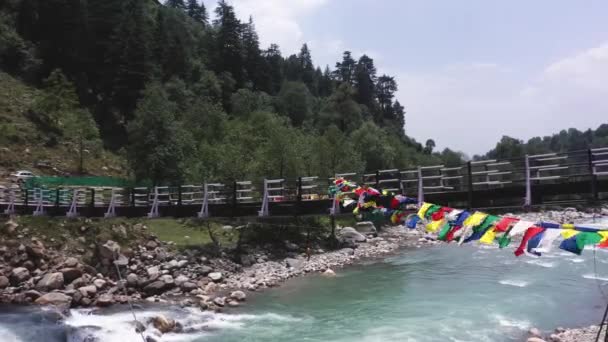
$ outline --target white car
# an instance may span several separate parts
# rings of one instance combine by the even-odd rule
[[[19,170],[21,171],[17,171],[14,173],[10,174],[10,178],[17,182],[24,182],[28,179],[34,177],[34,175],[32,172],[24,170]]]

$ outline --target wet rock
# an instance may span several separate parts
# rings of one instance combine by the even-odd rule
[[[536,328],[532,327],[534,328],[532,328],[528,330],[528,335],[529,333],[530,337],[542,337],[542,334],[540,330]]]
[[[199,274],[206,276],[207,275],[212,272],[213,272],[213,268],[205,265],[201,267],[200,266]]]
[[[323,276],[328,277],[335,277],[336,275],[337,274],[333,271],[334,270],[329,269],[325,270],[322,274]]]
[[[36,289],[44,291],[59,289],[63,287],[64,283],[64,278],[62,272],[57,272],[53,273],[47,273],[36,285]]]
[[[213,273],[209,273],[208,276],[212,281],[217,282],[221,281],[223,277],[222,274],[223,273],[217,272],[211,272]]]
[[[162,333],[168,333],[174,330],[176,326],[176,324],[175,320],[171,319],[168,318],[162,315],[158,315],[160,316],[156,316],[151,319],[151,324],[158,330]]]
[[[0,276],[0,289],[3,289],[9,286],[10,282],[8,277],[4,276]]]
[[[186,282],[181,285],[182,290],[189,292],[198,288],[197,284],[196,284],[192,282]]]
[[[135,321],[135,330],[137,333],[141,333],[145,331],[146,329],[145,325],[139,321]]]
[[[113,305],[115,301],[114,300],[113,296],[109,294],[102,294],[97,298],[96,305],[100,307],[105,307]]]
[[[120,245],[114,241],[110,240],[109,240],[104,244],[100,246],[99,247],[99,253],[101,257],[105,259],[112,260],[120,254]]]
[[[348,255],[354,255],[355,251],[353,248],[343,248],[339,251],[342,253]]]
[[[56,292],[52,292],[44,295],[35,300],[35,303],[41,305],[55,305],[60,306],[69,305],[71,302],[72,298],[62,293]]]
[[[218,306],[222,307],[225,306],[225,297],[217,297],[213,299],[213,303]]]
[[[559,334],[559,333],[563,333],[566,332],[566,329],[562,327],[557,327],[555,330],[555,332]]]
[[[80,269],[74,268],[64,268],[59,271],[63,274],[64,282],[67,284],[71,283],[75,280],[82,276],[82,272]]]
[[[246,295],[243,291],[234,291],[230,294],[230,298],[234,299],[238,301],[245,301],[247,296]]]
[[[531,337],[527,339],[527,342],[547,342],[541,338],[537,337]]]
[[[29,290],[24,292],[24,296],[27,298],[29,298],[33,301],[34,301],[40,297],[41,297],[41,293],[35,290]]]

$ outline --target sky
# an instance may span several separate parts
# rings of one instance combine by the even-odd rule
[[[303,43],[309,44],[315,64],[333,67],[347,49],[357,58],[362,54],[367,54],[374,59],[379,72],[395,76],[399,86],[396,97],[406,109],[406,133],[422,143],[432,137],[440,150],[446,147],[463,152],[470,156],[487,152],[505,135],[525,140],[535,136],[549,135],[571,127],[583,130],[608,122],[608,1],[600,0],[517,0],[505,1],[469,0],[465,1],[415,0],[229,0],[242,20],[252,15],[264,49],[271,43],[278,43],[284,56],[297,52]],[[216,1],[206,0],[207,7],[212,11]]]

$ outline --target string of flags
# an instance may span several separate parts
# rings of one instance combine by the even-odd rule
[[[555,241],[561,238],[560,249],[580,255],[586,246],[595,246],[608,249],[608,227],[598,227],[570,224],[560,224],[548,222],[533,222],[514,217],[493,215],[478,211],[471,212],[425,202],[419,205],[416,199],[377,190],[366,185],[360,186],[343,178],[336,178],[329,191],[335,200],[346,208],[354,206],[353,212],[359,219],[370,220],[389,219],[394,224],[402,224],[413,230],[419,225],[423,225],[428,233],[435,234],[438,240],[460,244],[474,242],[491,245],[497,243],[500,248],[508,247],[513,240],[521,238],[514,254],[518,256],[525,254],[540,256],[550,251]],[[413,207],[418,209],[416,214],[406,215]]]

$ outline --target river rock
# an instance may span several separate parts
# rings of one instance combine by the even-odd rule
[[[146,271],[148,275],[151,280],[154,280],[158,278],[160,274],[160,270],[158,266],[154,266],[147,269]]]
[[[168,333],[174,330],[176,326],[176,324],[175,320],[171,319],[168,318],[162,315],[152,317],[151,321],[152,325],[159,331],[164,334],[164,333]]]
[[[80,287],[78,290],[82,295],[84,297],[93,297],[96,295],[97,291],[97,287],[93,285],[89,285],[89,286]]]
[[[341,242],[343,241],[364,242],[366,241],[366,237],[353,228],[351,227],[346,227],[341,229],[338,233],[338,238]]]
[[[336,275],[337,274],[333,271],[334,270],[329,269],[325,270],[322,274],[323,276],[328,277],[335,277]]]
[[[245,301],[247,296],[246,295],[243,291],[240,291],[236,290],[238,291],[234,291],[230,294],[230,298],[234,299],[238,301]]]
[[[189,278],[183,275],[179,275],[174,281],[176,286],[180,287],[185,283],[189,281]]]
[[[0,276],[0,289],[3,289],[9,286],[10,283],[9,278],[8,278],[5,276]]]
[[[213,299],[213,303],[221,307],[225,306],[225,297],[217,297]]]
[[[45,248],[41,241],[37,241],[39,240],[34,240],[33,242],[26,247],[26,251],[29,255],[33,257],[40,258],[44,256],[45,254]]]
[[[71,302],[72,298],[62,293],[56,292],[52,292],[44,295],[35,300],[35,303],[41,305],[49,305],[49,304],[58,306],[69,305]]]
[[[526,342],[547,342],[541,338],[537,337],[531,337],[529,338],[528,338]]]
[[[211,272],[213,273],[209,273],[208,276],[212,281],[217,282],[221,281],[223,277],[221,272]]]
[[[94,286],[98,289],[103,289],[106,285],[107,282],[103,279],[95,279],[93,282]]]
[[[187,281],[182,284],[181,287],[183,291],[189,292],[198,288],[197,284],[193,283],[194,282]]]
[[[175,283],[174,278],[170,275],[164,275],[160,277],[159,280],[164,282],[167,287],[172,287]]]
[[[298,245],[286,240],[287,241],[284,241],[285,248],[289,251],[293,252],[297,252],[299,250],[299,246]]]
[[[210,273],[213,272],[213,268],[209,266],[205,265],[202,265],[199,270],[199,274],[204,275],[202,276],[206,276]]]
[[[112,295],[108,294],[103,294],[99,296],[96,302],[96,305],[100,307],[106,307],[111,305],[114,304],[114,299]]]
[[[29,298],[33,301],[34,301],[39,298],[42,294],[39,292],[35,290],[29,290],[24,292],[24,296],[27,298]]]
[[[356,230],[361,233],[364,234],[377,234],[377,230],[373,223],[369,221],[364,221],[356,223]]]
[[[46,291],[50,290],[59,289],[63,287],[64,283],[64,278],[62,272],[57,272],[53,273],[48,273],[37,283],[36,288],[39,290]]]
[[[14,232],[19,226],[16,222],[11,219],[5,223],[5,226],[6,230],[9,234]]]
[[[129,273],[126,278],[127,282],[128,285],[134,287],[138,285],[139,279],[138,275],[134,273]]]
[[[69,257],[64,261],[63,265],[67,268],[72,268],[77,267],[78,263],[78,259],[77,259],[73,257]]]
[[[542,334],[540,330],[536,328],[533,327],[528,330],[530,337],[542,337]]]
[[[303,266],[304,262],[303,260],[290,258],[287,258],[286,257],[285,262],[287,266],[288,267],[296,269],[300,269]]]
[[[99,253],[101,257],[105,259],[112,260],[120,254],[120,245],[114,241],[110,240],[109,240],[104,244],[100,246],[99,247]]]
[[[162,293],[166,286],[166,284],[161,280],[157,280],[145,286],[143,290],[147,293],[150,294],[158,294]]]
[[[151,240],[149,240],[146,244],[146,248],[149,250],[153,250],[158,247],[158,245],[155,241]]]
[[[64,282],[67,284],[71,283],[75,280],[82,276],[82,272],[80,269],[76,268],[64,268],[59,271],[63,274]]]

